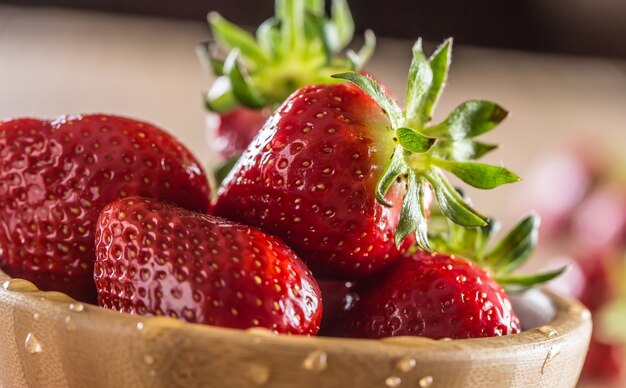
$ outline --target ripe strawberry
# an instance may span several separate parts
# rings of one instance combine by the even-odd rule
[[[239,156],[245,149],[252,140],[267,119],[268,113],[264,110],[255,110],[239,107],[227,113],[220,115],[213,113],[208,116],[207,123],[209,132],[208,136],[215,152],[223,158],[227,159]]]
[[[197,211],[207,211],[210,207],[208,182],[201,167],[188,150],[171,136],[153,125],[130,119],[106,115],[66,116],[50,121],[23,118],[0,122],[0,253],[0,267],[10,275],[31,280],[42,289],[60,291],[80,300],[91,302],[97,298],[93,278],[95,224],[102,208],[112,200],[131,195],[140,195],[167,200]]]
[[[383,279],[379,279],[359,290],[360,299],[350,314],[346,324],[346,335],[352,337],[375,338],[395,336],[421,336],[434,339],[449,338],[457,339],[506,335],[520,332],[520,324],[503,289],[484,271],[469,261],[452,256],[419,252],[411,257],[401,259]]]
[[[188,321],[235,328],[263,327],[283,333],[315,335],[319,328],[322,311],[319,287],[303,262],[281,241],[254,228],[232,223],[223,219],[186,210],[139,197],[130,197],[109,204],[101,213],[96,233],[96,254],[95,277],[100,306],[141,315],[167,315]]]
[[[482,229],[466,230],[450,223],[449,227],[452,234],[444,239],[433,237],[433,242],[442,253],[432,254],[420,251],[409,257],[403,258],[380,278],[359,285],[355,291],[360,296],[353,309],[348,313],[343,334],[350,337],[379,338],[393,336],[422,336],[435,339],[448,338],[472,338],[513,334],[521,330],[519,321],[513,310],[509,299],[500,284],[510,286],[525,287],[552,279],[562,273],[564,269],[533,276],[510,276],[510,271],[522,264],[529,256],[535,245],[537,236],[538,220],[534,215],[524,220],[490,251],[484,255],[487,239],[494,231],[493,224]],[[454,255],[458,253],[473,259],[476,263]],[[495,278],[475,263],[489,268]]]
[[[357,84],[347,83],[307,86],[294,93],[268,121],[228,176],[219,191],[215,211],[218,215],[258,227],[283,238],[307,263],[316,275],[349,278],[362,277],[376,272],[398,257],[411,241],[404,239],[415,231],[418,245],[429,250],[426,232],[426,222],[432,187],[444,213],[456,222],[468,226],[482,226],[486,220],[470,208],[448,182],[441,169],[447,169],[471,185],[481,188],[490,188],[520,179],[505,168],[469,162],[495,147],[471,139],[493,128],[507,113],[498,106],[486,101],[470,101],[460,106],[441,124],[426,126],[445,79],[450,55],[450,40],[443,44],[428,61],[424,56],[419,41],[415,47],[406,105],[404,113],[371,77],[355,73],[338,75]]]
[[[270,113],[291,94],[299,88],[309,84],[338,82],[329,75],[339,72],[360,68],[369,58],[374,50],[375,38],[371,31],[366,32],[366,43],[359,53],[348,50],[346,59],[339,55],[353,38],[354,23],[346,0],[333,0],[330,16],[325,16],[324,0],[287,0],[277,2],[275,15],[260,25],[255,36],[224,19],[217,13],[210,13],[208,19],[213,39],[199,46],[199,54],[205,65],[217,78],[205,96],[205,104],[208,109],[221,117],[221,122],[217,129],[217,138],[210,140],[210,146],[223,159],[238,157],[245,149],[262,126],[264,120],[258,121],[264,114],[262,109]]]

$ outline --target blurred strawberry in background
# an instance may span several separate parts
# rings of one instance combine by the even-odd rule
[[[626,226],[626,160],[610,152],[607,147],[585,145],[571,146],[553,152],[538,159],[525,174],[527,190],[515,198],[516,207],[534,208],[542,217],[542,235],[540,250],[536,256],[535,265],[550,268],[562,265],[564,261],[573,260],[570,271],[550,284],[550,288],[559,293],[579,298],[592,312],[594,319],[594,331],[581,381],[607,386],[623,387],[626,382],[626,286]]]

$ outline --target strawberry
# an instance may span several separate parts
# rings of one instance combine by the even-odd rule
[[[549,280],[559,275],[564,269],[539,275],[521,276],[509,275],[510,271],[520,265],[528,258],[536,243],[538,220],[534,215],[524,220],[488,253],[483,254],[487,239],[494,231],[494,223],[482,229],[464,229],[450,223],[449,227],[453,235],[448,235],[445,239],[433,237],[432,241],[441,253],[428,253],[419,251],[410,257],[402,258],[380,278],[359,285],[355,291],[360,297],[346,319],[343,335],[351,337],[377,338],[393,336],[422,336],[434,339],[449,338],[457,339],[506,335],[521,332],[520,323],[512,308],[510,301],[501,285],[525,287]],[[457,252],[472,258],[475,262],[455,255]],[[489,268],[489,272],[482,269],[478,264]]]
[[[316,275],[351,279],[371,275],[396,260],[412,241],[404,239],[415,231],[417,243],[424,249],[430,249],[426,233],[427,216],[432,188],[443,212],[457,223],[474,227],[484,225],[487,220],[468,205],[447,181],[442,169],[447,169],[471,185],[486,189],[518,180],[517,176],[504,168],[469,162],[495,148],[472,138],[492,129],[507,113],[496,104],[484,101],[470,101],[461,105],[443,123],[427,126],[432,110],[445,81],[450,55],[451,41],[445,41],[429,60],[425,58],[419,40],[414,48],[406,106],[403,112],[371,77],[353,72],[337,75],[354,83],[306,86],[294,93],[269,119],[228,176],[219,191],[215,211],[217,215],[255,226],[281,237],[304,259]]]
[[[265,120],[261,118],[273,110],[297,89],[308,84],[338,82],[329,76],[333,73],[361,68],[374,51],[375,39],[371,31],[366,32],[365,46],[357,53],[348,49],[346,59],[338,55],[353,39],[354,23],[346,0],[333,0],[330,16],[325,16],[324,0],[278,0],[275,15],[260,25],[255,36],[222,18],[219,14],[212,12],[208,17],[212,38],[199,46],[198,52],[204,65],[217,78],[205,96],[205,104],[208,110],[220,116],[216,139],[211,139],[210,144],[217,155],[223,159],[238,157],[252,140]]]
[[[208,182],[199,164],[187,149],[172,137],[153,125],[131,119],[106,115],[65,116],[51,121],[24,118],[0,121],[0,267],[11,276],[24,278],[32,281],[44,290],[54,290],[64,292],[77,299],[88,302],[96,301],[96,293],[93,277],[95,223],[102,208],[110,202],[122,197],[140,194],[144,196],[167,200],[194,210],[206,212],[210,208]]]
[[[322,309],[318,285],[302,261],[281,241],[254,228],[233,223],[220,218],[189,211],[141,197],[129,197],[109,204],[102,212],[97,225],[95,278],[100,306],[124,312],[145,315],[166,315],[192,322],[236,328],[264,327],[282,333],[316,335],[320,324]]]
[[[239,107],[227,113],[220,115],[213,113],[208,116],[209,141],[211,142],[215,151],[224,158],[229,158],[238,157],[248,145],[266,120],[268,115],[266,111],[262,110],[253,110],[241,107]]]

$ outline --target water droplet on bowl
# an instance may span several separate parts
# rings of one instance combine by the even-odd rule
[[[40,316],[40,314],[38,313],[34,313],[33,315],[33,319],[35,320],[39,320]]]
[[[3,288],[8,291],[19,292],[35,292],[39,290],[32,282],[22,279],[12,279],[4,282],[2,285]]]
[[[32,333],[28,333],[25,340],[25,347],[26,351],[32,354],[34,354],[41,353],[43,349],[41,345],[34,335]]]
[[[398,387],[402,382],[401,378],[397,376],[390,376],[385,379],[385,385],[389,387]]]
[[[395,365],[397,369],[405,373],[409,372],[411,370],[416,366],[416,362],[415,358],[409,356],[405,356],[397,360]]]
[[[548,337],[552,337],[557,335],[558,333],[558,331],[552,327],[547,325],[537,328],[539,329],[537,330]]]
[[[80,303],[73,303],[69,304],[69,310],[72,311],[76,312],[80,312],[84,311],[85,307],[84,304]]]
[[[144,324],[142,322],[138,322],[136,326],[136,329],[141,332],[144,328]]]
[[[319,350],[311,353],[303,360],[302,365],[304,369],[313,371],[320,372],[326,369],[327,365],[327,353]]]
[[[419,387],[423,388],[430,387],[433,383],[433,377],[431,376],[423,376],[419,381]]]
[[[76,326],[74,322],[71,318],[70,316],[66,316],[65,319],[65,325],[66,331],[71,332],[75,330],[76,328]]]
[[[267,366],[255,363],[249,365],[246,371],[246,375],[249,380],[253,383],[257,385],[263,385],[269,381],[270,375],[270,370]]]
[[[155,358],[153,356],[146,354],[145,356],[144,354],[143,360],[146,365],[153,365],[155,362]]]

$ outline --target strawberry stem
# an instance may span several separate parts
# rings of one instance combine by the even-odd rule
[[[406,101],[403,110],[371,77],[354,72],[347,72],[333,75],[334,78],[347,80],[357,85],[379,104],[390,120],[398,144],[389,163],[383,170],[376,187],[376,198],[384,206],[393,206],[385,198],[385,194],[396,179],[400,178],[405,180],[407,187],[395,240],[398,245],[412,232],[416,232],[417,243],[422,249],[430,250],[427,234],[427,221],[420,197],[425,187],[431,185],[443,214],[454,222],[465,227],[479,227],[487,225],[487,219],[472,208],[450,184],[442,170],[447,170],[471,186],[482,189],[489,189],[521,180],[518,176],[504,167],[473,162],[497,147],[476,141],[474,138],[491,130],[507,116],[507,112],[497,104],[488,101],[476,100],[467,101],[458,107],[441,123],[429,125],[433,110],[444,88],[451,59],[452,40],[448,39],[427,59],[423,52],[421,38],[412,47],[413,57],[409,71]]]

